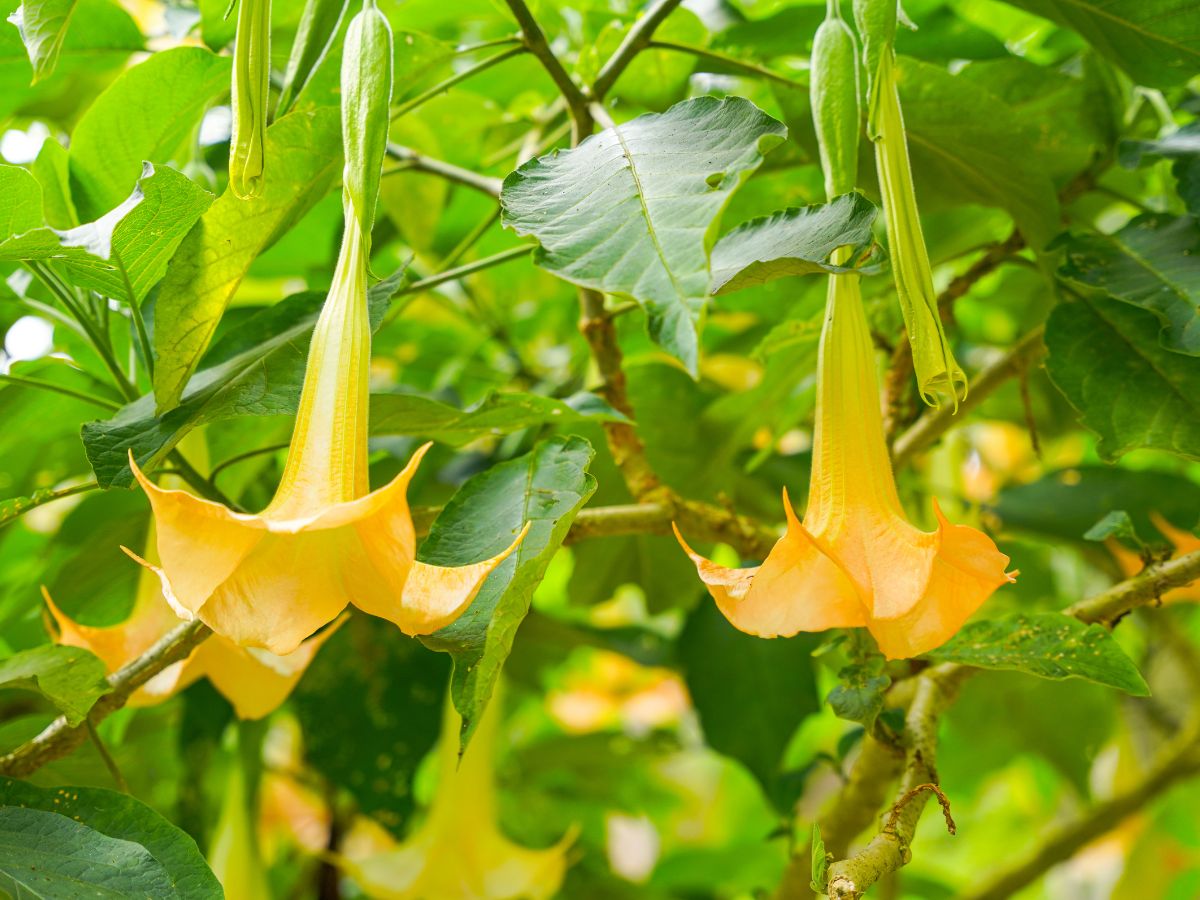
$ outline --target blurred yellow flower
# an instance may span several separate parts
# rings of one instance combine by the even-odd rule
[[[379,900],[547,900],[559,891],[567,866],[567,851],[575,836],[572,830],[557,845],[543,850],[528,849],[509,841],[499,829],[496,810],[496,791],[493,771],[500,701],[498,691],[492,698],[461,761],[457,758],[461,719],[447,701],[439,749],[439,782],[427,819],[407,841],[397,847],[356,860],[342,858],[337,861],[370,896]]]
[[[160,577],[164,595],[182,619],[198,618],[236,644],[286,656],[351,603],[366,612],[389,620],[410,635],[431,633],[455,620],[470,603],[487,575],[518,545],[524,532],[502,553],[489,560],[453,569],[415,561],[416,537],[405,492],[428,445],[418,449],[405,469],[388,485],[369,494],[367,424],[370,343],[365,242],[357,217],[349,213],[334,281],[312,336],[303,388],[285,469],[274,499],[260,515],[243,514],[179,490],[163,489],[147,479],[130,456],[132,469],[150,501],[158,528],[160,566],[138,559]]]
[[[272,896],[258,841],[257,816],[257,800],[248,786],[243,760],[236,759],[232,762],[222,802],[221,811],[209,850],[209,865],[223,887],[226,900],[263,900]]]
[[[759,568],[725,569],[693,552],[675,531],[723,613],[739,629],[765,638],[842,627],[867,626],[888,659],[913,657],[945,643],[997,587],[1014,578],[1004,572],[1009,560],[986,535],[972,528],[950,524],[933,503],[939,529],[927,534],[908,523],[900,503],[885,443],[873,349],[856,275],[831,276],[825,322],[820,345],[814,450],[808,507],[802,525],[784,494],[787,531]]]

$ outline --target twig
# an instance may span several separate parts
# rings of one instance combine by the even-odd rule
[[[14,504],[0,511],[0,528],[8,524],[33,509],[54,501],[86,492],[100,489],[99,485],[95,480],[78,484],[56,489],[44,489],[36,491],[27,498],[18,498],[5,502]]]
[[[90,717],[84,720],[87,732],[119,790],[124,793],[129,793],[128,785],[115,760],[106,747]]]
[[[603,66],[595,79],[592,89],[593,98],[598,101],[603,99],[615,84],[621,75],[634,59],[650,42],[656,29],[680,4],[682,0],[656,0],[640,19],[634,23],[617,49]]]
[[[928,412],[896,439],[892,449],[893,466],[898,469],[907,464],[917,452],[929,446],[956,424],[961,423],[969,412],[977,407],[1008,379],[1024,372],[1045,350],[1043,340],[1044,328],[1039,326],[1021,339],[999,359],[982,371],[973,379],[969,393],[958,405],[957,411],[949,403]],[[908,347],[907,340],[901,346]]]
[[[393,296],[401,296],[426,290],[448,282],[457,280],[471,274],[527,255],[535,248],[531,244],[515,247],[433,275],[410,283],[398,289]]]
[[[574,82],[550,47],[545,35],[523,0],[505,0],[521,29],[525,47],[534,54],[555,83],[566,103],[575,127],[576,142],[591,132],[591,120],[588,108],[588,99],[580,87]]]
[[[700,47],[667,41],[652,40],[645,44],[647,48],[665,50],[688,54],[729,67],[752,77],[757,77],[783,84],[795,88],[800,88],[805,86],[766,67],[744,61],[732,56]]]
[[[1142,572],[1090,598],[1067,608],[1064,612],[1088,623],[1095,622],[1113,624],[1133,609],[1154,602],[1170,589],[1186,585],[1200,578],[1200,550],[1176,558],[1147,566]]]
[[[507,50],[489,57],[461,71],[404,102],[397,106],[390,114],[393,121],[403,116],[462,82],[506,60],[528,52],[526,47],[522,45]]]
[[[453,164],[432,158],[406,147],[391,143],[387,144],[387,155],[404,165],[383,171],[385,176],[399,171],[412,170],[421,171],[437,175],[455,183],[469,187],[493,197],[499,197],[502,183],[501,179],[480,174]]]
[[[185,659],[212,631],[201,622],[197,620],[179,625],[157,642],[145,653],[107,677],[111,690],[95,703],[86,724],[70,726],[65,717],[58,717],[38,735],[0,758],[0,774],[11,777],[27,776],[49,762],[67,755],[88,738],[88,724],[94,725],[125,705],[135,691],[168,666]]]
[[[1200,773],[1200,715],[1168,744],[1142,779],[1103,802],[1087,810],[1078,817],[1058,827],[1032,851],[1019,858],[1010,866],[992,875],[983,885],[960,896],[959,900],[1001,900],[1014,896],[1023,887],[1031,883],[1053,866],[1069,859],[1084,846],[1113,829],[1131,814],[1142,808],[1151,800],[1177,783]]]

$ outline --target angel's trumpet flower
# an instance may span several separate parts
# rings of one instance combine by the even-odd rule
[[[291,654],[276,656],[261,650],[242,648],[217,634],[209,637],[186,659],[168,666],[135,692],[130,699],[131,706],[150,706],[164,701],[197,680],[206,676],[233,706],[240,719],[256,719],[268,715],[284,702],[325,640],[339,627],[344,617],[319,634],[307,639]],[[116,625],[101,628],[79,624],[62,612],[43,587],[48,612],[56,625],[58,643],[85,648],[100,658],[111,673],[142,655],[181,621],[162,595],[159,580],[149,571],[141,572],[135,602],[128,619]],[[154,558],[153,535],[148,542],[147,557]]]
[[[230,188],[238,199],[253,199],[261,193],[264,186],[266,121],[269,95],[271,0],[240,0],[235,40],[231,98],[232,128],[228,171]]]
[[[387,486],[368,493],[368,388],[371,339],[367,299],[369,243],[387,131],[391,70],[391,35],[386,19],[368,0],[347,31],[342,73],[342,127],[347,159],[343,180],[344,234],[333,282],[313,333],[293,435],[282,480],[272,501],[260,515],[242,514],[178,490],[163,490],[144,476],[130,458],[133,471],[150,500],[157,524],[161,567],[144,563],[160,575],[164,595],[183,619],[198,618],[239,645],[287,654],[351,603],[365,612],[391,620],[409,635],[428,634],[454,621],[473,599],[486,576],[515,548],[525,532],[516,536],[512,547],[492,559],[455,569],[415,561],[415,533],[405,492],[428,445],[417,450],[405,469]]]
[[[1163,516],[1157,513],[1151,513],[1150,518],[1156,528],[1172,545],[1172,557],[1182,556],[1200,550],[1200,537],[1190,531],[1176,527]],[[1144,562],[1140,555],[1129,549],[1115,539],[1110,537],[1105,543],[1126,577],[1132,577],[1138,574],[1144,566]],[[1165,604],[1200,600],[1200,587],[1194,583],[1183,585],[1164,592],[1159,599]]]
[[[814,450],[810,494],[803,524],[797,519],[784,492],[787,531],[759,568],[729,569],[710,562],[684,546],[723,613],[739,629],[765,638],[842,627],[867,626],[887,658],[914,657],[946,642],[995,589],[1013,577],[1005,574],[1008,559],[987,536],[972,528],[949,523],[934,502],[938,529],[926,534],[908,523],[901,507],[885,443],[872,345],[856,275],[831,275],[825,322],[820,345]]]
[[[410,839],[396,848],[359,860],[339,859],[339,863],[370,896],[382,900],[440,900],[459,897],[480,900],[545,900],[558,894],[567,866],[567,851],[575,836],[572,830],[555,846],[542,850],[527,849],[508,840],[498,828],[493,765],[498,724],[499,696],[494,694],[461,761],[457,758],[461,720],[448,701],[439,747],[439,781],[427,819]]]

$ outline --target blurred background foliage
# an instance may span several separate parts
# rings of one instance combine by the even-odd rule
[[[969,277],[952,310],[956,354],[972,377],[1045,322],[1050,361],[1005,382],[897,474],[909,512],[929,526],[933,496],[954,520],[985,526],[1022,574],[987,603],[979,617],[1061,609],[1138,570],[1137,547],[1084,537],[1110,511],[1125,510],[1153,556],[1171,552],[1155,517],[1187,531],[1200,519],[1199,149],[1182,139],[1200,108],[1200,6],[1185,1],[909,0],[897,47],[916,186],[940,290]],[[509,658],[498,774],[503,831],[526,846],[546,847],[577,826],[564,898],[768,897],[849,770],[864,731],[825,704],[847,652],[815,635],[766,642],[735,632],[715,610],[674,540],[660,532],[573,541],[553,557]],[[992,671],[970,682],[943,722],[938,768],[960,830],[951,838],[935,814],[922,821],[912,861],[879,895],[933,900],[960,895],[1047,832],[1137,779],[1200,699],[1200,617],[1193,602],[1135,612],[1114,633],[1154,690],[1138,699],[1095,684]],[[54,71],[31,86],[29,59],[15,27],[0,27],[0,153],[8,164],[30,167],[43,187],[46,221],[61,229],[107,211],[74,155],[90,152],[127,194],[137,177],[141,129],[158,129],[151,162],[172,166],[212,193],[224,190],[229,127],[225,1],[77,0]],[[286,705],[266,722],[257,825],[273,897],[357,897],[358,887],[332,876],[319,850],[360,855],[403,839],[427,805],[449,660],[376,620],[357,614],[323,648]],[[616,318],[631,402],[651,465],[677,493],[776,523],[780,488],[805,496],[824,278],[788,278],[717,298],[705,314],[698,380],[649,340],[639,310]],[[397,299],[374,340],[373,388],[470,408],[505,390],[565,398],[596,386],[574,289],[521,257]],[[809,107],[806,60],[825,0],[687,0],[613,87],[607,106],[619,122],[700,94],[744,96],[788,126],[789,138],[731,200],[721,230],[762,214],[824,200]],[[83,624],[119,623],[132,606],[138,571],[117,546],[143,547],[149,510],[142,494],[114,487],[38,506],[0,530],[0,652],[6,656],[47,642],[40,587]],[[564,107],[537,59],[519,53],[419,103],[392,123],[392,142],[498,180],[527,158],[570,145]],[[119,710],[98,729],[133,793],[210,850],[231,766],[232,710],[204,681],[160,707]],[[1200,782],[1164,793],[1021,893],[1019,897],[1189,900],[1200,895]],[[399,159],[386,163],[372,268],[382,276],[405,268],[406,284],[522,244],[499,224],[496,197]],[[0,383],[0,499],[80,484],[92,478],[80,426],[111,414],[82,399]],[[518,33],[507,8],[491,0],[378,0],[396,32],[396,104],[413,99],[504,47],[470,48]],[[295,189],[313,191],[251,264],[216,332],[218,342],[285,297],[328,289],[341,223],[333,167]],[[18,263],[0,263],[0,363],[9,374],[51,381],[118,403],[101,362],[73,330],[45,310],[54,300]],[[440,507],[470,477],[527,452],[552,433],[583,435],[595,450],[593,507],[631,502],[597,419],[471,431],[435,444],[409,495],[417,507]],[[254,510],[270,498],[291,426],[285,409],[245,402],[202,428],[223,491]],[[545,0],[529,6],[574,78],[589,84],[642,10],[635,0]],[[15,747],[47,723],[53,708],[34,693],[0,691],[0,750]],[[34,784],[113,787],[109,771],[90,742],[34,775]],[[890,277],[863,281],[882,364],[903,337]],[[374,437],[372,483],[391,478],[420,441],[414,433]],[[274,0],[272,70],[284,72],[304,4]],[[336,102],[338,40],[295,103],[315,110]],[[923,413],[908,382],[890,411],[898,433]],[[1016,246],[975,278],[972,269],[1016,230],[1037,253]],[[878,203],[871,161],[864,155],[859,189]],[[130,332],[114,329],[116,356],[130,358]],[[187,66],[165,62],[177,47],[197,48]],[[337,161],[338,146],[313,145],[314,158]],[[52,146],[72,148],[70,174]]]

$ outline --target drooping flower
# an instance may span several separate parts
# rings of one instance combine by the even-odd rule
[[[1156,528],[1172,545],[1172,557],[1184,555],[1200,550],[1200,537],[1190,531],[1176,527],[1163,516],[1157,513],[1151,513],[1150,518]],[[1141,556],[1129,549],[1114,538],[1109,538],[1105,543],[1116,560],[1125,577],[1132,577],[1138,574],[1144,566]],[[1200,600],[1200,587],[1193,583],[1173,588],[1163,593],[1159,599],[1165,604]]]
[[[393,849],[356,860],[342,858],[337,861],[370,896],[382,900],[545,900],[558,894],[567,866],[567,851],[575,836],[571,831],[556,845],[544,850],[528,849],[507,839],[497,825],[494,766],[500,697],[494,694],[461,761],[457,753],[461,720],[447,701],[439,749],[438,785],[427,819],[407,841]]]
[[[428,443],[416,452],[405,468],[389,485],[369,493],[367,429],[370,337],[367,297],[369,246],[386,138],[391,81],[391,33],[385,16],[368,0],[347,30],[342,72],[342,129],[347,159],[343,175],[344,234],[332,285],[312,335],[302,391],[284,473],[273,500],[260,515],[242,514],[179,490],[162,490],[130,463],[150,501],[158,527],[159,566],[143,563],[160,575],[164,596],[183,619],[198,618],[237,644],[285,655],[349,605],[396,623],[407,635],[428,634],[454,621],[473,599],[484,579],[522,540],[523,531],[508,549],[493,559],[453,569],[415,561],[416,537],[405,494]]]
[[[228,169],[230,188],[238,199],[252,199],[261,194],[264,184],[265,158],[265,135],[270,82],[270,36],[271,0],[240,0],[235,41],[231,96],[232,128]]]
[[[679,538],[723,613],[737,628],[765,638],[842,627],[867,626],[887,658],[916,656],[945,643],[996,588],[1013,577],[1004,573],[1009,560],[986,535],[970,527],[950,524],[934,502],[938,529],[924,533],[905,520],[886,449],[872,344],[856,275],[832,275],[819,353],[816,419],[810,492],[803,524],[798,520],[784,491],[787,530],[759,568],[727,569],[697,555]]]
[[[150,706],[164,701],[204,676],[229,700],[240,719],[256,719],[268,715],[285,701],[322,644],[341,626],[344,616],[318,634],[304,641],[295,651],[279,657],[262,650],[240,647],[219,635],[212,635],[186,658],[169,666],[136,691],[129,701],[132,706]],[[110,673],[139,657],[181,622],[163,596],[158,579],[149,571],[141,572],[135,602],[128,618],[124,622],[104,628],[77,624],[58,607],[43,587],[43,593],[49,614],[56,625],[58,643],[85,648],[101,658]],[[148,543],[147,556],[153,558],[153,536]]]

